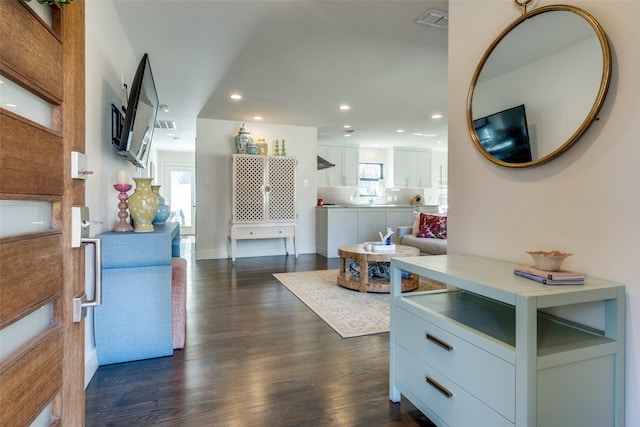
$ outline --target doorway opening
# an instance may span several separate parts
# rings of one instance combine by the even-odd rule
[[[171,209],[171,213],[168,220],[180,223],[180,235],[195,235],[195,210],[196,206],[195,197],[195,167],[191,166],[166,164],[163,166],[164,172],[165,194],[165,198]]]

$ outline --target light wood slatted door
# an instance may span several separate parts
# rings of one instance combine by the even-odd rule
[[[52,7],[50,26],[21,0],[0,0],[0,74],[2,79],[50,104],[51,125],[43,125],[14,112],[6,105],[0,105],[0,201],[26,204],[39,202],[51,208],[51,226],[41,230],[5,234],[0,240],[0,334],[19,327],[19,334],[32,334],[14,348],[6,349],[8,340],[3,334],[0,349],[5,345],[5,353],[0,361],[0,426],[27,426],[44,412],[49,425],[79,426],[84,424],[84,322],[72,323],[72,298],[84,291],[84,254],[82,249],[71,249],[71,207],[84,205],[84,182],[70,178],[70,151],[84,152],[84,1],[74,2],[63,9]],[[28,320],[42,311],[43,306],[46,314],[44,326],[34,331]]]

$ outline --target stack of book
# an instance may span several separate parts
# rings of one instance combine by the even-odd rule
[[[548,271],[525,265],[518,265],[514,267],[514,274],[546,285],[583,285],[585,281],[586,275],[583,273],[568,271]]]

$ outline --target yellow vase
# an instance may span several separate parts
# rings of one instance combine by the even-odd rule
[[[151,188],[151,182],[154,178],[133,178],[136,184],[135,191],[129,198],[129,208],[131,217],[134,222],[134,232],[150,232],[154,230],[152,223],[158,208],[158,198],[153,192]]]

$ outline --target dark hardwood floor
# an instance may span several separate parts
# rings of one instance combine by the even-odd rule
[[[190,245],[183,245],[183,255],[189,261],[186,347],[182,350],[175,350],[174,356],[100,367],[86,390],[86,426],[93,426],[323,426],[434,426],[404,397],[400,405],[388,401],[388,334],[343,339],[275,279],[271,273],[339,268],[337,260],[314,255],[301,255],[296,263],[294,256],[239,258],[234,266],[227,260],[194,261],[189,252]]]

